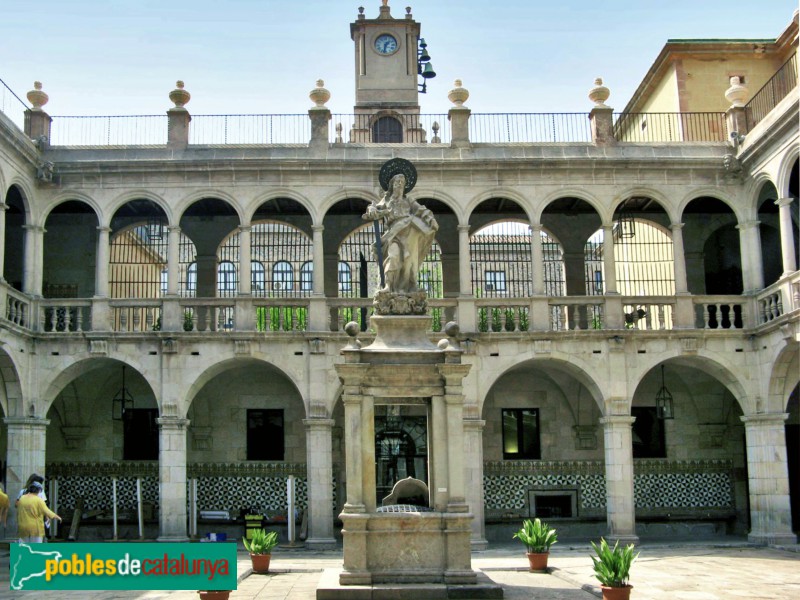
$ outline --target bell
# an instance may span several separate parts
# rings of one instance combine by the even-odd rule
[[[419,62],[425,62],[430,61],[430,56],[425,48],[423,48],[420,53],[418,58]]]
[[[437,75],[433,69],[432,64],[429,62],[425,64],[425,65],[422,71],[421,76],[426,79],[433,78]]]

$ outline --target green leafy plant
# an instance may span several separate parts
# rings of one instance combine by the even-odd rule
[[[614,548],[610,548],[605,539],[601,538],[599,546],[593,542],[590,543],[598,556],[592,558],[595,575],[603,587],[624,587],[628,585],[629,573],[632,562],[638,557],[638,553],[634,554],[634,545],[630,544],[624,548],[619,547],[619,541],[615,542]]]
[[[533,520],[524,520],[522,528],[513,535],[513,538],[518,539],[525,545],[529,553],[547,553],[552,545],[557,543],[557,535],[556,530],[540,520],[538,517]]]
[[[259,529],[252,531],[252,539],[243,538],[243,542],[246,550],[252,554],[271,554],[272,549],[278,544],[278,536],[277,532]]]

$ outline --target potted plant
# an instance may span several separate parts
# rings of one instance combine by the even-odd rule
[[[531,572],[542,572],[547,569],[547,565],[550,547],[557,542],[557,537],[556,530],[550,527],[538,518],[532,520],[524,520],[522,528],[512,536],[520,540],[526,546]]]
[[[260,529],[256,529],[251,531],[251,539],[243,538],[244,547],[250,554],[254,573],[268,573],[272,550],[278,543],[278,537],[277,532]]]
[[[615,542],[614,548],[610,548],[605,539],[601,538],[599,546],[592,541],[591,544],[598,556],[591,556],[595,574],[601,585],[603,600],[627,600],[630,596],[632,586],[628,584],[630,568],[633,561],[638,557],[638,553],[634,555],[634,545],[630,544],[623,548],[619,547],[619,541]]]
[[[199,590],[198,593],[201,600],[228,600],[231,590]]]

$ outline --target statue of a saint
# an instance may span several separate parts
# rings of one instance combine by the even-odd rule
[[[421,295],[424,303],[424,293],[418,290],[417,280],[420,268],[432,246],[439,225],[431,211],[406,195],[415,182],[416,171],[411,163],[402,159],[395,159],[385,164],[381,174],[382,183],[386,179],[385,192],[380,199],[373,200],[363,216],[364,220],[383,220],[383,235],[376,244],[376,253],[383,264],[385,285],[375,297],[388,295],[417,296]],[[397,309],[389,308],[391,312],[406,312],[396,300],[390,304]],[[407,312],[418,312],[410,307]]]
[[[393,176],[389,184],[389,188],[380,200],[371,204],[363,217],[369,220],[384,219],[384,232],[380,239],[383,252],[383,266],[386,286],[381,291],[410,293],[418,291],[417,280],[420,267],[431,248],[438,225],[432,212],[405,194],[406,176],[401,173]]]

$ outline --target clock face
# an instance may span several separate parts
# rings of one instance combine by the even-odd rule
[[[398,48],[397,40],[391,34],[381,34],[375,39],[374,46],[375,50],[379,53],[385,55],[393,54]]]

